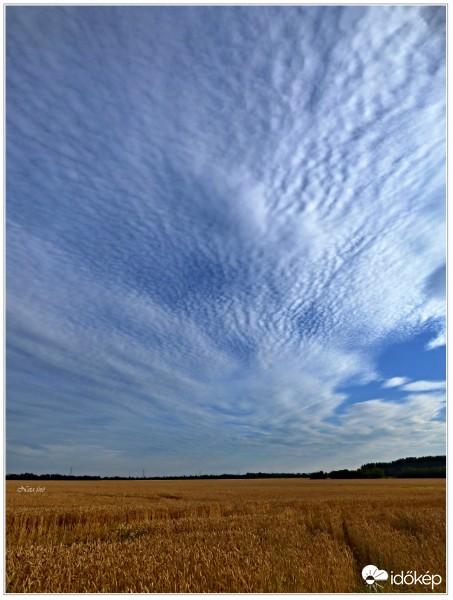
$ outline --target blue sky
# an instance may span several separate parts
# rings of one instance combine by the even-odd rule
[[[445,452],[445,179],[445,8],[420,6],[328,7],[7,7],[6,13],[7,472],[67,472],[109,475],[216,473],[244,471],[304,471],[359,466],[362,462]]]

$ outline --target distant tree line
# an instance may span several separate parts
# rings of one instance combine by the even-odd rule
[[[446,466],[442,467],[433,467],[421,468],[409,467],[405,468],[397,474],[397,478],[433,478],[437,477],[444,478],[446,477]]]
[[[375,468],[365,469],[361,468],[356,470],[351,470],[345,469],[335,470],[328,473],[321,471],[316,473],[312,473],[310,476],[311,479],[324,479],[328,478],[333,479],[368,479],[383,478],[385,475],[383,469],[379,468]]]
[[[378,468],[383,468],[385,476],[400,476],[401,473],[407,469],[423,469],[434,470],[433,473],[436,473],[436,469],[440,467],[446,468],[446,455],[441,455],[437,456],[409,457],[400,459],[390,462],[369,463],[362,466],[363,469]]]
[[[409,478],[446,478],[446,455],[439,456],[411,457],[400,459],[390,462],[368,463],[355,470],[342,469],[329,472],[320,471],[310,474],[310,479],[374,479],[386,477]]]
[[[207,480],[226,479],[303,478],[318,479],[376,479],[386,477],[409,478],[446,478],[446,455],[438,456],[412,457],[404,458],[389,462],[368,463],[355,470],[343,469],[327,472],[321,471],[309,473],[283,473],[249,472],[245,474],[197,475],[138,477],[126,477],[116,476],[106,477],[86,475],[42,474],[38,475],[32,473],[12,474],[6,474],[6,480],[196,480],[203,479]]]
[[[275,478],[310,478],[310,473],[272,473],[256,472],[258,473],[233,474],[208,475],[210,474],[201,475],[156,476],[140,477],[106,476],[75,475],[53,474],[45,474],[37,475],[32,473],[10,474],[5,475],[7,480],[185,480],[214,479],[252,479]]]

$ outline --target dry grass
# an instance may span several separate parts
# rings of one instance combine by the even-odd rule
[[[391,572],[411,571],[439,573],[444,582],[435,588],[435,592],[445,592],[445,480],[311,481],[307,480],[201,481],[7,482],[6,551],[7,592],[363,592],[367,587],[361,577],[361,568],[370,563]],[[392,587],[388,581],[381,591],[430,592],[431,587],[420,585]],[[39,484],[46,487],[45,493],[18,493],[16,488],[27,483],[34,488]]]

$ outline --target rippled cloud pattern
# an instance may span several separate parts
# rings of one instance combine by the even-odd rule
[[[66,472],[109,474],[160,474],[262,470],[306,470],[341,467],[411,455],[443,453],[445,442],[443,364],[445,353],[445,135],[445,7],[400,6],[348,7],[123,7],[12,7],[6,9],[7,446],[9,471]],[[384,367],[387,347],[405,340],[413,348],[415,366],[438,356],[433,372],[409,371],[398,361]],[[373,388],[373,397],[359,395],[361,389]]]

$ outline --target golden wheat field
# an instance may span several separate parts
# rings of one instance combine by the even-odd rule
[[[389,572],[414,571],[442,575],[442,583],[433,590],[444,593],[446,555],[445,480],[345,480],[268,479],[264,480],[126,481],[6,481],[6,588],[8,592],[361,592],[370,590],[360,574],[364,565],[372,564]],[[391,586],[390,579],[377,591],[432,592],[432,586],[422,584]],[[44,492],[18,493],[17,488],[28,485],[33,488],[46,487]]]

